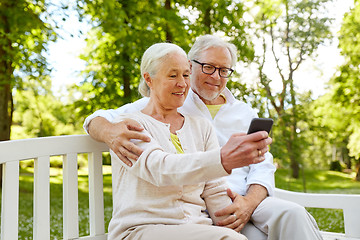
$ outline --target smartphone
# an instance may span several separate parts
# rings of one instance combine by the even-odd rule
[[[247,134],[250,134],[259,131],[266,131],[269,133],[270,133],[273,123],[273,119],[269,118],[253,118],[250,124],[250,126],[248,130]]]

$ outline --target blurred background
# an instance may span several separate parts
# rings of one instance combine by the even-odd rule
[[[82,127],[85,117],[99,109],[115,108],[140,98],[137,89],[140,77],[139,65],[143,51],[156,42],[173,42],[188,51],[198,35],[215,34],[234,43],[238,49],[239,62],[236,67],[236,72],[227,84],[236,97],[258,110],[259,117],[272,117],[275,121],[271,136],[274,140],[271,149],[277,169],[275,186],[293,191],[360,194],[360,4],[358,0],[265,0],[259,1],[241,0],[158,0],[0,0],[0,141],[59,135],[84,134]],[[20,188],[20,239],[31,239],[31,224],[27,224],[32,215],[33,162],[29,160],[21,163]],[[61,204],[62,160],[58,157],[51,157],[52,232],[52,239],[61,239]],[[330,211],[311,209],[322,230],[342,232],[342,213],[337,210]],[[88,200],[86,187],[87,183],[87,161],[85,156],[79,159],[79,202],[80,220],[86,222]],[[104,178],[106,225],[111,217],[111,170],[109,156],[104,156]],[[80,224],[80,232],[85,233],[89,231],[85,224]]]
[[[287,169],[289,178],[299,179],[306,169],[333,170],[348,174],[351,179],[359,181],[360,137],[360,3],[355,0],[280,0],[246,1],[213,0],[193,1],[189,0],[179,1],[168,0],[156,1],[130,0],[72,0],[20,0],[0,1],[0,140],[18,139],[58,135],[83,134],[82,125],[84,118],[98,109],[116,108],[139,98],[137,87],[140,78],[139,65],[143,51],[154,43],[165,41],[176,43],[188,51],[197,36],[204,34],[216,34],[234,43],[238,48],[239,61],[236,67],[236,72],[227,85],[238,99],[243,100],[257,109],[260,116],[273,118],[275,123],[272,133],[273,143],[271,149],[278,169]]]

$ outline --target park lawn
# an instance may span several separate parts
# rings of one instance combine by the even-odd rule
[[[341,172],[331,171],[311,170],[307,170],[303,173],[299,174],[302,176],[298,179],[290,178],[290,174],[289,170],[283,169],[277,169],[275,176],[275,181],[276,187],[287,190],[298,192],[321,193],[350,194],[360,194],[360,182],[354,181],[355,173],[350,174]],[[317,222],[320,229],[324,231],[337,232],[344,233],[344,229],[343,225],[344,223],[342,210],[333,209],[306,208],[313,215]]]
[[[360,182],[353,181],[353,176],[349,174],[330,171],[308,170],[304,172],[307,192],[334,193],[345,193],[360,194]],[[19,227],[19,239],[32,239],[32,222],[33,208],[32,204],[33,178],[33,168],[21,169],[20,180]],[[51,207],[50,211],[51,225],[51,239],[62,239],[62,170],[58,169],[52,168],[50,172],[51,177],[50,194]],[[86,169],[79,169],[79,232],[81,237],[89,233],[88,217],[89,213],[88,208],[89,203],[88,198],[88,179]],[[343,226],[343,220],[342,211],[338,210],[308,209],[317,221],[321,230],[339,232],[344,232]],[[111,176],[111,170],[110,166],[104,166],[104,188],[105,222],[105,229],[107,229],[111,217],[112,209]],[[283,189],[302,192],[303,190],[303,183],[302,179],[295,179],[289,178],[289,170],[280,169],[276,173],[276,186]]]

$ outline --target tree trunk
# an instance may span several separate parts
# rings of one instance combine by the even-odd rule
[[[125,71],[122,72],[123,86],[124,95],[125,103],[128,103],[132,101],[131,81],[131,73],[130,73],[125,70]],[[130,63],[130,58],[127,52],[126,51],[122,53],[124,54],[123,55],[122,57],[125,61],[127,65],[128,64]],[[131,68],[125,67],[125,69],[129,69]]]
[[[204,15],[203,22],[205,29],[206,34],[211,34],[211,16],[210,14],[211,8],[210,6],[205,10]]]
[[[10,40],[6,36],[10,33],[10,29],[7,18],[4,16],[0,16],[0,25],[4,26],[4,30],[5,34],[0,34],[0,141],[10,140],[10,134],[12,121],[13,109],[13,104],[11,82],[13,78],[13,74],[12,59],[11,55],[12,51],[12,45]],[[0,163],[0,186],[2,186],[2,166]]]
[[[170,28],[168,23],[166,23],[165,30],[166,28],[165,32],[166,30],[166,41],[172,43],[173,41],[173,37],[171,33]],[[165,3],[165,7],[166,11],[170,11],[171,9],[171,0],[166,0]]]
[[[355,179],[356,181],[360,181],[360,159],[358,163],[357,164],[357,168],[356,166],[357,173]]]

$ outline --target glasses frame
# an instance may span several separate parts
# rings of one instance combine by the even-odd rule
[[[225,67],[221,67],[219,68],[207,63],[202,63],[194,59],[192,61],[196,63],[201,65],[202,67],[202,71],[204,74],[211,75],[218,70],[218,73],[220,77],[225,78],[229,78],[232,74],[234,71],[233,69]],[[208,73],[204,72],[204,65],[208,65],[214,68],[214,71],[212,73]],[[221,71],[221,69],[225,69],[229,71],[229,72],[228,76],[222,76]]]

